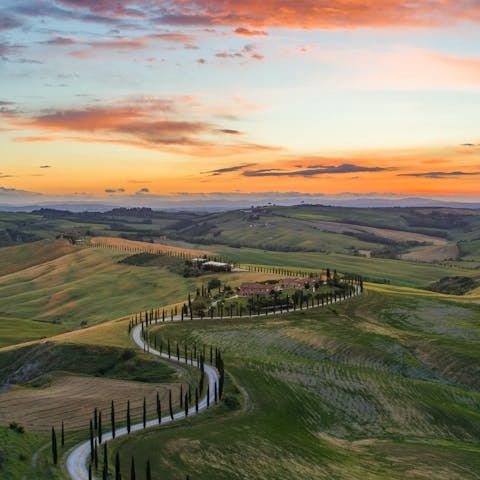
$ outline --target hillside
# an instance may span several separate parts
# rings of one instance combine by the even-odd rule
[[[207,245],[218,244],[234,247],[248,247],[274,251],[298,251],[346,254],[356,256],[391,258],[428,262],[437,262],[459,259],[478,262],[480,247],[480,214],[477,210],[438,208],[351,208],[304,205],[289,207],[270,206],[208,214],[158,212],[148,209],[116,209],[105,213],[94,212],[76,213],[43,209],[30,214],[2,213],[0,219],[0,231],[17,232],[16,243],[21,243],[62,234],[73,239],[88,236],[104,236],[160,243],[170,240],[178,240]],[[15,243],[10,236],[4,245]]]

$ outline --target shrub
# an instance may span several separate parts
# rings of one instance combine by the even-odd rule
[[[19,424],[15,421],[12,421],[11,423],[10,421],[9,428],[12,430],[17,432],[18,433],[23,434],[25,431],[23,426]]]

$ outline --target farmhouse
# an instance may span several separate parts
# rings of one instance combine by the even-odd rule
[[[201,257],[197,257],[199,258],[192,258],[191,260],[192,264],[196,265],[200,265],[208,261],[206,260],[208,259]]]
[[[206,261],[201,264],[203,269],[205,270],[214,271],[231,271],[231,264],[223,262],[210,261]]]
[[[308,278],[287,278],[279,280],[279,284],[280,288],[285,289],[300,289],[304,288],[306,283],[311,283],[314,279],[310,278],[306,277]]]
[[[252,282],[250,283],[242,283],[240,286],[238,296],[241,297],[245,297],[268,296],[273,289],[272,285],[264,284],[262,283]]]

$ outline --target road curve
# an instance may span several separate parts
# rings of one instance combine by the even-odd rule
[[[88,459],[90,455],[90,439],[75,447],[67,457],[66,467],[69,475],[72,480],[88,480]],[[179,360],[175,357],[168,358],[168,354],[162,353],[148,346],[144,341],[142,337],[142,325],[140,324],[133,328],[131,333],[134,341],[141,349],[153,355],[167,359],[179,363],[185,363],[185,359],[181,356]],[[215,384],[219,385],[219,375],[217,370],[212,366],[205,364],[205,375],[209,382],[210,402],[213,406],[215,399]],[[207,408],[207,395],[200,400],[198,405],[199,411],[203,410]],[[115,438],[123,436],[127,434],[126,427],[116,428],[116,434]],[[143,422],[131,425],[131,432],[144,429]],[[158,419],[151,419],[146,424],[146,428],[150,428],[159,425]],[[107,432],[102,435],[102,443],[112,439],[112,432]],[[181,411],[174,414],[174,421],[185,417],[185,412]],[[167,423],[172,421],[170,415],[161,418],[161,423]],[[194,405],[188,409],[189,415],[197,413]],[[189,365],[198,366],[196,361],[187,360]]]
[[[88,459],[90,455],[90,439],[75,447],[67,457],[66,467],[69,475],[72,480],[88,480]],[[145,343],[142,337],[142,324],[139,324],[132,329],[131,334],[134,341],[142,350],[151,354],[174,362],[198,366],[197,362],[187,359],[187,363],[182,356],[179,360],[172,355],[169,359],[168,354],[162,353],[152,348]],[[215,384],[219,385],[219,375],[217,370],[212,366],[205,364],[205,375],[209,382],[210,400],[210,404],[214,404],[215,388]],[[339,298],[332,300],[324,305],[307,308],[306,310],[315,309],[344,301],[344,299]],[[199,411],[203,410],[207,408],[207,398],[206,396],[199,401]],[[116,438],[126,435],[127,431],[126,427],[116,429]],[[144,430],[143,422],[131,425],[131,431]],[[153,419],[146,422],[146,429],[158,425],[158,419]],[[358,285],[352,294],[345,298],[345,300],[361,294],[361,290]],[[102,435],[102,441],[107,441],[112,439],[112,432],[107,432]],[[268,312],[267,315],[276,315],[290,313],[295,313],[291,309],[289,312],[285,311]],[[185,417],[185,412],[181,411],[174,414],[174,420],[180,419]],[[170,415],[162,417],[161,423],[167,423],[172,421]],[[239,317],[237,316],[224,316],[223,319],[236,318],[248,319],[248,316]],[[195,406],[189,407],[189,415],[196,413]],[[179,315],[174,317],[174,321],[180,321],[181,319]],[[209,320],[209,317],[205,317],[204,320]],[[252,314],[252,318],[258,316]],[[263,314],[257,317],[266,316]],[[215,320],[221,317],[214,317]],[[303,308],[296,311],[304,310]],[[188,321],[188,317],[184,320]]]

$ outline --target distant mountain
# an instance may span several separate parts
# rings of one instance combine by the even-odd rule
[[[74,212],[103,212],[120,207],[148,207],[155,210],[170,211],[219,212],[266,205],[292,206],[300,204],[334,206],[354,208],[428,207],[464,208],[471,209],[480,209],[480,202],[464,202],[434,199],[421,197],[381,197],[354,195],[337,195],[281,194],[269,193],[261,194],[235,194],[220,193],[216,194],[184,194],[159,196],[153,195],[146,195],[138,197],[117,197],[103,201],[48,201],[38,202],[38,198],[30,205],[28,201],[20,203],[9,202],[0,203],[0,211],[21,212],[29,212],[43,208],[49,208]]]

